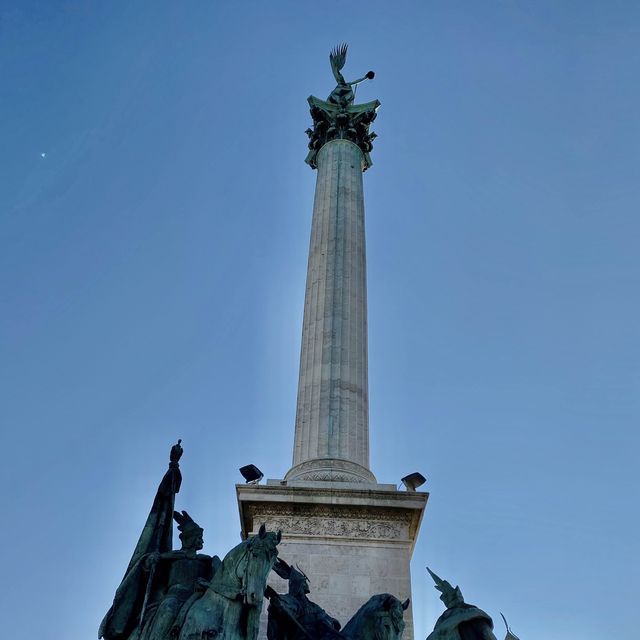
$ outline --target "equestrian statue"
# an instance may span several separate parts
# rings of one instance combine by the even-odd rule
[[[183,451],[179,440],[171,449],[169,467],[158,488],[151,510],[123,579],[116,592],[113,603],[100,625],[98,637],[107,640],[199,640],[215,637],[219,640],[256,640],[267,577],[277,558],[277,546],[282,538],[280,532],[267,532],[263,524],[258,532],[232,549],[221,561],[218,557],[198,553],[203,547],[203,530],[186,511],[174,511],[175,496],[179,491],[182,479],[178,464]],[[173,520],[177,523],[182,545],[179,550],[172,550]]]

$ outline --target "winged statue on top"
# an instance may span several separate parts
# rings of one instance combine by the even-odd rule
[[[334,48],[330,53],[329,57],[332,71],[337,82],[336,86],[327,99],[328,102],[341,106],[346,106],[354,103],[355,98],[355,94],[352,88],[356,86],[365,80],[374,78],[375,74],[373,71],[368,71],[363,77],[351,82],[346,82],[344,77],[341,72],[346,62],[348,44],[342,43]]]
[[[353,81],[347,82],[342,72],[346,62],[348,45],[344,43],[333,48],[329,55],[330,65],[337,84],[326,100],[311,95],[308,99],[314,126],[306,131],[309,137],[309,152],[305,161],[313,168],[317,168],[316,156],[319,151],[326,143],[336,139],[345,139],[357,145],[363,152],[362,170],[366,170],[372,164],[370,154],[375,133],[369,131],[370,124],[375,120],[380,102],[376,100],[361,104],[355,104],[355,88],[365,80],[373,79],[375,75],[373,71],[369,71],[363,76]]]

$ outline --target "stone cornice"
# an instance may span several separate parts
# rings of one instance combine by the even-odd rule
[[[284,502],[298,501],[307,502],[323,502],[328,501],[334,504],[340,504],[343,499],[346,504],[369,504],[373,501],[377,504],[393,507],[408,508],[422,508],[427,501],[429,494],[425,492],[394,491],[376,489],[377,485],[373,484],[362,488],[342,488],[331,483],[312,483],[317,486],[304,487],[298,486],[287,486],[286,481],[279,485],[236,485],[238,496],[242,495],[244,500]]]
[[[318,536],[344,535],[348,537],[364,535],[366,529],[372,538],[403,540],[412,548],[417,534],[429,494],[425,492],[414,492],[376,489],[375,483],[368,488],[339,488],[339,483],[308,483],[316,486],[287,486],[284,480],[282,485],[235,485],[244,537],[263,521],[296,535],[313,535],[314,527],[318,528]],[[361,523],[372,522],[371,528],[364,524],[352,525],[346,523],[351,520]],[[391,529],[381,523],[391,521],[396,522]],[[328,523],[326,527],[320,525],[324,518]]]
[[[372,143],[377,134],[369,131],[370,124],[375,120],[380,102],[377,100],[359,105],[351,104],[345,106],[323,101],[311,95],[308,100],[313,121],[313,128],[306,131],[309,137],[309,152],[305,160],[314,170],[317,166],[316,161],[318,152],[326,143],[333,140],[342,139],[352,142],[360,148],[363,153],[363,171],[373,165],[369,154],[372,149]]]

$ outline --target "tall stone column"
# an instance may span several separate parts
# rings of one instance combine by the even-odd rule
[[[293,458],[293,466],[286,476],[286,480],[323,480],[373,483],[375,479],[369,468],[366,266],[363,183],[362,174],[367,165],[362,149],[351,140],[335,139],[323,145],[316,156],[317,176],[307,274]]]
[[[326,101],[308,97],[314,127],[308,130],[309,150],[306,161],[317,173],[306,286],[293,457],[293,466],[283,479],[268,479],[265,485],[236,485],[242,537],[256,533],[263,522],[269,529],[283,531],[278,554],[290,564],[299,566],[310,578],[311,599],[344,624],[374,594],[391,593],[402,601],[411,596],[410,561],[429,494],[415,491],[398,491],[395,484],[379,484],[369,468],[366,261],[363,186],[363,172],[371,166],[370,152],[375,134],[369,131],[379,105],[377,100],[356,106],[352,86],[374,74],[348,84],[340,73],[346,54],[346,46],[335,49],[329,58],[338,84]],[[405,614],[404,640],[413,640],[411,607]],[[288,586],[273,573],[268,582],[279,592],[286,592]],[[265,640],[266,619],[264,615],[260,640]]]

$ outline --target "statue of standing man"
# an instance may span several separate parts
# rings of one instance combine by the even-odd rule
[[[175,494],[179,491],[181,483],[179,461],[183,451],[179,441],[171,449],[169,467],[158,488],[151,510],[123,579],[116,592],[113,604],[100,625],[98,637],[107,640],[167,640],[177,630],[192,604],[199,598],[211,579],[220,562],[219,558],[197,553],[203,546],[203,529],[195,523],[186,511],[174,512]],[[172,550],[173,520],[177,521],[182,545],[180,550]]]

